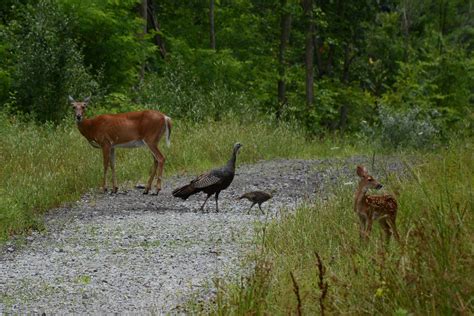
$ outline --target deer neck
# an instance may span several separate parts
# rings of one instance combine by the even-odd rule
[[[92,127],[92,123],[90,119],[83,118],[81,121],[76,123],[78,128],[80,132],[85,138],[89,140],[89,141],[94,140],[94,135]]]
[[[354,211],[358,211],[364,203],[366,194],[368,190],[366,186],[361,182],[360,182],[358,187],[354,195]]]

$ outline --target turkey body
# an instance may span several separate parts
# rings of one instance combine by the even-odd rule
[[[173,191],[173,196],[181,198],[185,200],[190,196],[200,192],[206,193],[207,197],[200,209],[202,211],[209,197],[215,194],[216,206],[216,210],[218,213],[218,197],[220,192],[228,187],[233,181],[235,173],[235,166],[237,153],[242,146],[240,143],[236,143],[234,146],[231,158],[226,165],[220,168],[213,169],[208,172],[202,174],[197,177],[188,184]]]
[[[238,198],[239,200],[244,198],[247,199],[253,203],[247,213],[247,215],[255,204],[258,204],[260,211],[264,214],[263,209],[262,211],[261,204],[273,197],[270,193],[269,193],[261,191],[251,191],[253,192],[249,192],[242,195]]]

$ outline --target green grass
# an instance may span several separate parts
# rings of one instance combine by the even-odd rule
[[[15,118],[0,113],[0,193],[0,241],[5,239],[10,235],[26,232],[32,229],[42,229],[41,213],[65,202],[77,200],[86,190],[99,188],[103,173],[101,151],[91,147],[77,129],[72,119],[57,127],[49,126],[40,126],[30,123],[23,123]],[[165,176],[186,172],[196,173],[224,163],[229,159],[233,143],[240,141],[244,146],[237,164],[280,157],[312,158],[326,156],[343,156],[352,154],[358,150],[349,141],[328,138],[322,141],[308,140],[298,129],[283,125],[277,126],[271,123],[242,121],[227,119],[219,122],[190,123],[174,120],[171,138],[171,147],[167,148],[163,141],[160,147],[167,158],[165,165]],[[132,186],[138,182],[146,183],[152,164],[151,154],[145,149],[117,149],[116,167],[119,187]]]
[[[428,154],[418,154],[416,167],[407,163],[408,177],[392,176],[386,186],[398,189],[399,212],[397,225],[402,238],[402,247],[393,241],[387,246],[383,243],[382,233],[377,223],[368,243],[360,242],[358,234],[358,220],[352,209],[352,189],[341,185],[332,198],[299,208],[296,212],[286,215],[282,220],[273,222],[258,231],[257,244],[260,248],[249,256],[249,260],[255,267],[253,274],[237,284],[221,282],[214,303],[205,307],[207,312],[221,315],[236,314],[243,315],[264,314],[271,315],[298,314],[299,309],[303,315],[319,315],[323,309],[326,314],[441,315],[470,314],[474,312],[474,195],[474,161],[472,143],[462,143]],[[319,266],[316,254],[320,256],[323,267]]]

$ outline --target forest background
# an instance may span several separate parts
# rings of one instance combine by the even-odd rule
[[[11,115],[20,113],[29,120],[58,124],[71,112],[66,98],[69,94],[79,99],[91,95],[95,111],[118,112],[142,108],[157,108],[174,118],[196,121],[221,119],[227,116],[245,120],[262,116],[268,119],[295,123],[311,136],[319,136],[328,132],[361,133],[372,138],[375,130],[380,138],[391,145],[426,145],[446,136],[447,131],[472,131],[473,33],[472,2],[468,0],[425,0],[419,1],[395,0],[363,1],[317,0],[292,1],[210,0],[179,1],[137,0],[3,0],[0,6],[0,105]]]

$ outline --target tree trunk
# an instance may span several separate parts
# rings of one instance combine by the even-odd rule
[[[313,0],[302,0],[302,4],[304,12],[306,23],[306,29],[305,52],[305,57],[306,79],[306,103],[309,110],[312,107],[314,100],[313,83],[314,85],[313,61],[314,49],[313,35],[314,37],[315,28],[312,9],[313,9]]]
[[[313,38],[313,45],[315,50],[316,60],[316,64],[318,72],[318,77],[319,79],[323,77],[324,73],[322,57],[322,52],[323,54],[324,47],[320,45],[320,40],[317,35],[318,34],[318,30],[319,29],[315,28],[315,34]]]
[[[209,20],[210,24],[210,48],[214,50],[216,50],[215,28],[214,17],[214,9],[215,5],[214,0],[210,0]]]
[[[154,38],[153,38],[156,46],[158,46],[160,54],[163,59],[166,57],[166,50],[163,38],[160,34],[161,32],[159,23],[156,18],[156,12],[154,2],[153,0],[148,0],[148,4],[147,8],[148,12],[148,23],[155,32]]]
[[[141,0],[141,3],[140,3],[138,8],[140,17],[143,19],[143,32],[139,35],[141,39],[142,40],[143,40],[148,31],[147,24],[148,18],[147,13],[148,1],[146,0]],[[140,84],[144,79],[145,71],[145,62],[141,65],[139,73],[139,80]]]
[[[344,54],[344,59],[343,70],[341,78],[341,82],[345,85],[347,86],[349,83],[349,74],[350,66],[355,57],[355,54],[351,56],[352,49],[351,48],[351,44],[347,43],[345,47]],[[340,109],[339,128],[343,133],[346,128],[348,119],[348,107],[347,103],[343,103]]]
[[[285,55],[286,49],[289,39],[291,24],[291,16],[289,12],[288,13],[286,8],[287,0],[281,0],[281,9],[282,11],[280,19],[280,42],[278,60],[279,68],[278,91],[278,106],[276,115],[278,119],[280,118],[284,107],[287,101],[286,96],[285,68],[286,68],[285,61]]]

